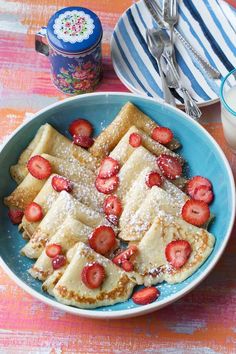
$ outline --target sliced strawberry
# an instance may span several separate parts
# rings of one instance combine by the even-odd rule
[[[109,178],[115,175],[119,172],[120,168],[120,165],[118,161],[110,157],[106,157],[101,163],[101,164],[98,175],[99,178],[103,178],[104,179]]]
[[[50,244],[46,246],[45,251],[47,256],[51,258],[53,258],[57,256],[62,252],[62,248],[61,245],[55,244]]]
[[[174,268],[178,269],[182,267],[187,261],[192,251],[191,245],[190,245],[188,241],[184,240],[174,240],[167,245],[165,251],[165,255],[167,260]]]
[[[159,297],[160,293],[158,289],[154,287],[149,287],[138,290],[134,293],[132,297],[133,302],[139,305],[144,305],[149,304],[153,302]]]
[[[37,222],[42,220],[43,216],[43,212],[42,207],[38,204],[34,202],[31,202],[26,208],[24,212],[25,218],[30,222]]]
[[[136,133],[132,133],[131,135],[130,133],[129,139],[129,143],[132,147],[136,148],[140,146],[141,146],[142,142],[142,138],[140,134]]]
[[[116,190],[119,184],[119,178],[116,174],[115,176],[108,178],[105,179],[97,177],[95,183],[95,185],[98,191],[104,194],[110,194]]]
[[[100,287],[103,282],[105,278],[105,271],[104,266],[97,262],[92,263],[94,264],[90,264],[84,267],[82,271],[81,276],[83,282],[88,288],[93,289]]]
[[[149,173],[148,173],[146,177],[146,181],[145,179],[146,184],[149,188],[153,188],[151,187],[156,186],[161,187],[163,182],[163,180],[161,176],[158,172],[153,171]]]
[[[66,191],[69,193],[72,191],[73,187],[72,182],[68,179],[61,176],[54,176],[52,179],[52,185],[53,189],[57,191],[57,192]]]
[[[172,180],[177,178],[181,176],[182,172],[182,167],[178,159],[178,158],[172,156],[167,154],[161,154],[157,159],[157,163],[163,175],[167,178]]]
[[[136,245],[132,245],[125,250],[121,252],[112,259],[113,263],[114,263],[119,266],[122,266],[123,262],[127,261],[127,260],[131,262],[132,263],[138,252],[138,247]]]
[[[194,192],[196,188],[203,185],[208,187],[208,189],[212,189],[212,185],[210,181],[206,178],[201,176],[195,176],[189,180],[186,187],[188,195],[193,198]]]
[[[189,223],[190,223],[197,226],[201,226],[206,222],[207,222],[210,216],[210,210],[208,204],[202,201],[192,199],[187,201],[184,205],[182,209],[182,215],[183,219]]]
[[[106,219],[112,224],[116,226],[117,226],[119,222],[119,218],[115,215],[109,214],[110,215],[106,215]]]
[[[122,211],[122,204],[120,199],[115,195],[110,195],[112,196],[108,196],[105,200],[103,206],[104,213],[107,215],[114,215],[118,217],[121,215]]]
[[[52,259],[52,266],[54,270],[56,270],[64,266],[67,262],[66,256],[64,255],[58,254],[60,255],[58,255]]]
[[[20,210],[16,209],[11,209],[8,211],[8,215],[10,219],[13,224],[20,224],[24,215],[24,212]]]
[[[78,136],[78,135],[87,136],[91,136],[91,135],[93,131],[93,127],[90,122],[84,119],[76,119],[70,124],[69,129],[68,129],[72,137],[75,135]]]
[[[98,253],[105,255],[112,251],[116,245],[116,236],[114,230],[109,226],[102,225],[102,226],[97,227],[89,237],[89,244],[92,249],[93,249]]]
[[[155,128],[154,128],[151,135],[152,139],[156,141],[161,144],[167,144],[172,141],[173,137],[173,133],[172,132],[169,128],[165,127],[157,127]]]
[[[193,198],[195,200],[200,200],[208,204],[210,204],[212,201],[214,197],[213,191],[207,186],[205,185],[201,185],[197,187],[196,187],[194,191],[192,199]]]
[[[94,141],[94,139],[88,136],[82,135],[74,135],[73,138],[73,143],[78,146],[80,146],[84,148],[89,148],[93,145]]]
[[[126,260],[122,262],[121,266],[123,269],[124,270],[127,272],[130,272],[134,270],[134,266],[133,263],[128,260]]]
[[[52,168],[50,162],[41,156],[40,155],[36,155],[36,156],[31,157],[27,164],[28,171],[29,171],[32,176],[38,179],[43,180],[41,179],[46,179],[50,176],[52,172]]]

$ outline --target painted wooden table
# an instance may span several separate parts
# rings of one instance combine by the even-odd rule
[[[236,353],[236,279],[235,275],[236,263],[236,228],[234,228],[231,239],[225,252],[218,264],[207,279],[196,289],[182,299],[170,306],[150,315],[127,320],[94,320],[82,318],[60,312],[34,299],[22,290],[0,269],[0,353],[121,353],[204,353],[208,354],[223,353]],[[34,112],[52,103],[65,97],[52,86],[49,75],[48,59],[34,52],[34,34],[57,9],[70,5],[78,5],[78,1],[54,0],[0,0],[0,142],[25,120],[31,117]],[[111,1],[107,0],[80,0],[79,5],[90,8],[98,14],[102,21],[105,34],[103,41],[104,67],[104,79],[98,91],[127,91],[115,74],[112,67],[109,52],[109,43],[113,28],[120,15],[133,2],[129,0]],[[226,146],[220,121],[220,105],[216,104],[203,109],[201,123],[205,127],[221,146],[225,153],[236,177],[236,158]]]

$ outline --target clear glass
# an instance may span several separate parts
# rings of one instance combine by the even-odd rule
[[[225,138],[229,146],[236,155],[236,68],[226,76],[222,82],[221,87],[220,93],[221,105],[221,117],[223,128]]]

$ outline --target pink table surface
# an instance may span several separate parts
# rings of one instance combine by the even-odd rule
[[[228,353],[236,353],[236,280],[235,276],[236,262],[235,226],[228,247],[218,264],[205,281],[193,291],[177,302],[157,312],[141,317],[124,320],[91,320],[67,314],[46,305],[35,299],[19,288],[4,272],[0,269],[0,353],[114,353],[118,354],[133,353],[201,353],[205,354]],[[8,1],[0,0],[0,142],[34,112],[65,97],[51,85],[49,74],[50,70],[48,60],[34,52],[34,34],[58,8],[70,5],[81,5],[92,9],[100,16],[104,29],[103,49],[104,57],[104,79],[98,91],[127,91],[115,74],[112,67],[109,50],[109,42],[114,26],[122,12],[132,4],[131,0],[112,1],[106,0],[96,1],[92,0],[70,1],[61,0],[21,1]],[[236,156],[231,153],[225,142],[220,121],[220,105],[216,104],[203,109],[203,116],[200,122],[219,143],[226,155],[236,178]]]

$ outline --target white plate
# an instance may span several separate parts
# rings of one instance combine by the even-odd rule
[[[236,66],[236,14],[235,10],[222,0],[181,0],[179,3],[179,19],[177,27],[179,31],[206,60],[213,66],[219,70],[223,77]],[[149,52],[146,43],[145,36],[146,28],[151,28],[157,26],[151,16],[143,1],[142,0],[129,8],[120,18],[115,28],[111,42],[111,52],[114,69],[120,79],[128,89],[135,93],[152,97],[162,100],[163,96],[158,68],[155,60]],[[218,101],[221,80],[214,80],[208,77],[202,68],[193,56],[183,45],[177,37],[175,41],[176,47],[176,56],[182,81],[193,97],[199,106],[209,105]],[[176,105],[183,105],[183,100],[178,96],[176,96]],[[159,4],[160,0],[156,0]]]

